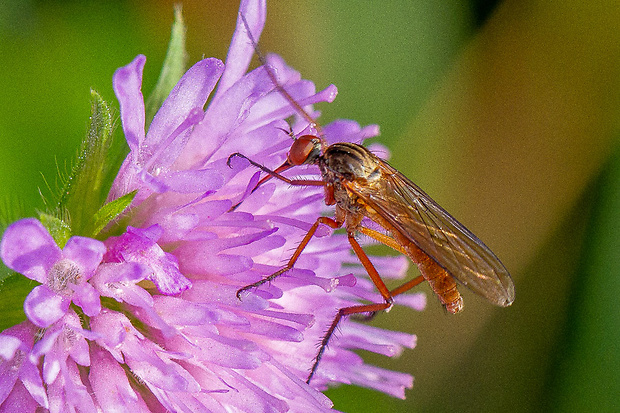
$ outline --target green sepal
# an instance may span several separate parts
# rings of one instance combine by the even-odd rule
[[[94,236],[98,235],[109,223],[120,215],[131,203],[137,193],[137,189],[102,206],[94,215],[94,221],[92,229],[89,232]]]
[[[48,231],[53,238],[57,245],[62,249],[65,245],[68,240],[72,235],[71,227],[68,223],[61,219],[49,214],[41,212],[39,215],[39,220]]]
[[[167,52],[158,81],[154,89],[146,101],[145,107],[147,128],[160,108],[172,89],[185,73],[188,59],[185,47],[185,36],[186,28],[182,16],[181,5],[175,5],[175,19],[172,26],[171,32],[171,36]]]
[[[89,129],[86,137],[82,143],[77,159],[69,175],[65,178],[63,187],[58,198],[57,208],[56,212],[59,217],[67,215],[74,235],[92,236],[86,229],[92,227],[93,217],[104,201],[107,194],[107,188],[104,181],[110,169],[109,154],[112,142],[113,120],[109,106],[96,91],[91,90],[91,113]]]

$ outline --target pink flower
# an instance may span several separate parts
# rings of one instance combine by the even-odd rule
[[[72,301],[83,309],[86,315],[94,317],[101,309],[98,293],[87,281],[92,277],[105,252],[105,247],[102,242],[84,237],[71,237],[62,251],[47,230],[40,222],[34,219],[23,219],[9,226],[5,232],[0,247],[0,256],[9,268],[43,284],[34,288],[25,300],[24,309],[31,322],[40,327],[47,327],[61,318],[67,311]]]
[[[35,339],[36,327],[27,321],[8,329],[0,333],[0,405],[4,411],[34,411],[39,406],[49,408],[49,402],[38,367],[29,358]]]
[[[415,335],[388,331],[350,320],[342,321],[309,386],[305,381],[314,360],[321,337],[340,308],[381,299],[348,245],[346,236],[320,228],[291,271],[237,299],[237,290],[278,271],[318,216],[330,211],[324,204],[322,188],[292,188],[274,180],[254,190],[261,174],[237,158],[229,168],[226,163],[231,153],[240,152],[270,168],[281,164],[291,143],[289,128],[297,135],[309,126],[275,88],[264,67],[246,72],[254,50],[239,20],[225,64],[215,58],[200,60],[184,74],[147,128],[141,86],[144,55],[114,73],[114,88],[120,104],[120,117],[130,151],[111,188],[109,202],[136,190],[129,212],[113,229],[122,235],[100,241],[73,236],[62,251],[38,220],[21,220],[9,227],[2,241],[2,258],[9,267],[41,283],[26,300],[26,316],[39,327],[48,327],[33,348],[23,347],[30,364],[39,366],[50,404],[57,411],[76,409],[88,411],[181,411],[306,412],[331,410],[331,402],[321,393],[330,383],[350,383],[373,388],[400,398],[412,384],[412,377],[365,364],[355,348],[396,357],[404,347],[415,347]],[[267,57],[280,82],[298,102],[316,117],[311,104],[335,99],[335,86],[319,91],[277,56]],[[339,120],[323,127],[327,142],[346,141],[359,142],[378,133],[376,125],[362,128],[353,121]],[[257,39],[265,20],[265,1],[243,0],[240,9]],[[371,257],[385,278],[405,277],[406,258]],[[426,304],[423,294],[398,295],[396,302],[420,310]],[[316,166],[291,172],[298,176],[318,178]],[[10,394],[26,393],[16,380]],[[30,396],[37,404],[47,408],[45,398]],[[295,120],[291,126],[285,120],[293,116]],[[6,364],[14,358],[3,355]]]

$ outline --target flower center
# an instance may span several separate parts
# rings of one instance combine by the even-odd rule
[[[48,273],[47,285],[50,289],[58,294],[69,295],[74,291],[66,289],[69,284],[79,284],[79,282],[82,277],[79,267],[72,261],[67,259],[61,259],[54,264]]]
[[[23,351],[18,349],[15,353],[12,360],[8,361],[10,363],[8,367],[11,371],[16,372],[20,370],[23,363],[26,357],[26,355]]]
[[[63,328],[63,332],[60,338],[61,341],[64,346],[65,349],[70,350],[76,343],[78,339],[78,338],[74,330],[65,325]]]

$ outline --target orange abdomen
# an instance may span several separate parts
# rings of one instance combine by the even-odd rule
[[[409,243],[406,248],[409,257],[418,267],[422,275],[428,282],[431,288],[437,296],[448,312],[455,314],[459,312],[463,309],[463,300],[457,289],[457,285],[455,279],[444,269],[425,253],[412,243]]]

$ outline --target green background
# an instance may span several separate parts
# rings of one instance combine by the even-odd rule
[[[533,1],[477,2],[316,0],[312,2],[270,1],[267,26],[261,42],[263,50],[278,53],[320,87],[335,83],[340,95],[332,105],[321,105],[323,123],[339,117],[381,125],[382,135],[377,139],[392,150],[392,164],[410,177],[488,244],[500,256],[515,278],[517,298],[513,306],[502,310],[465,291],[465,312],[456,316],[447,315],[430,294],[428,308],[420,314],[399,307],[372,322],[417,334],[419,346],[396,359],[367,355],[374,364],[414,374],[416,383],[403,402],[369,390],[344,386],[328,391],[337,409],[350,412],[429,411],[620,411],[620,167],[618,144],[620,113],[620,10],[616,1]],[[113,71],[140,53],[147,55],[144,90],[149,92],[156,80],[165,54],[173,13],[173,2],[5,1],[0,6],[0,205],[6,215],[17,208],[26,216],[42,206],[39,193],[56,186],[57,169],[66,172],[87,129],[91,86],[116,107],[111,81]],[[184,1],[190,63],[208,55],[224,59],[236,17],[236,1]],[[5,307],[22,297],[3,297]]]

